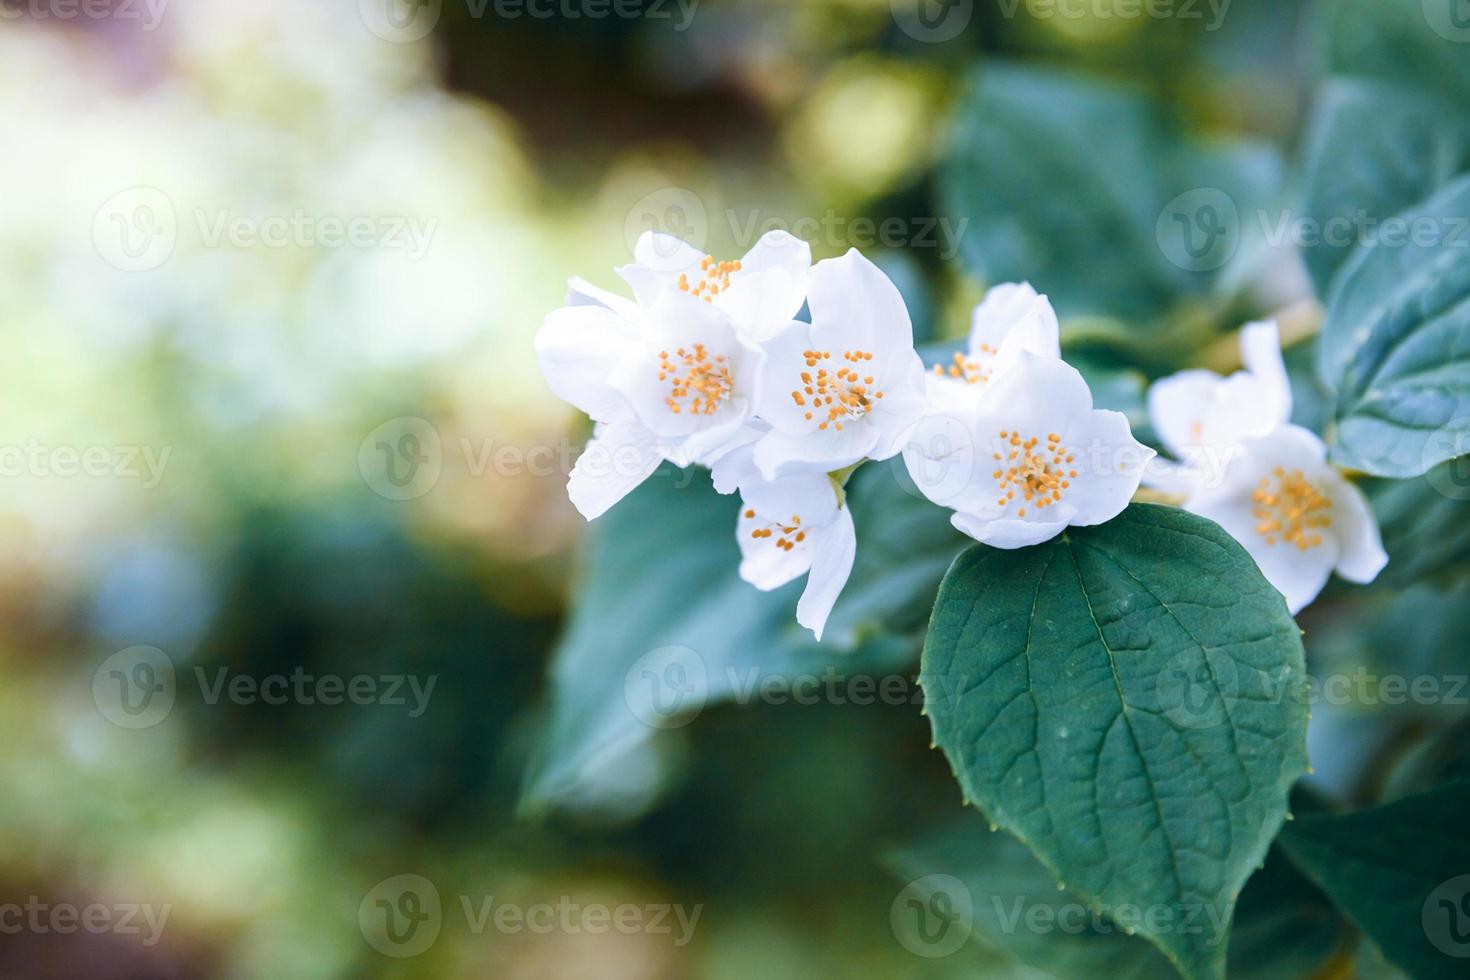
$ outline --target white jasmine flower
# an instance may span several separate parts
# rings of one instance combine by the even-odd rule
[[[1143,470],[1156,453],[1134,440],[1124,414],[1093,408],[1090,390],[1079,372],[1062,360],[1022,351],[1004,375],[994,379],[987,394],[950,419],[954,434],[947,455],[930,453],[919,460],[906,454],[911,475],[927,497],[955,510],[951,523],[980,542],[1002,548],[1019,548],[1047,541],[1067,527],[1105,523],[1125,509],[1138,487]],[[938,482],[914,471],[919,461],[948,466],[948,478]]]
[[[591,521],[644,481],[665,459],[683,467],[720,454],[750,419],[753,393],[762,354],[743,341],[726,311],[674,288],[652,288],[642,273],[634,271],[628,278],[643,284],[632,301],[574,279],[567,305],[548,316],[534,341],[543,373],[552,391],[599,422],[596,434],[572,470],[567,492],[577,509]]]
[[[663,289],[674,289],[703,300],[727,314],[745,340],[756,344],[783,327],[799,313],[806,299],[808,277],[811,265],[810,245],[784,231],[768,231],[740,260],[719,261],[676,237],[665,233],[644,232],[635,248],[635,264],[618,270],[644,303]]]
[[[808,301],[813,323],[792,322],[763,344],[767,359],[759,385],[757,415],[772,428],[755,446],[754,461],[767,480],[802,472],[826,472],[842,469],[865,458],[886,459],[898,453],[905,436],[925,411],[925,370],[913,346],[911,321],[898,290],[881,270],[854,249],[844,256],[818,263],[810,272]]]
[[[1292,393],[1282,356],[1277,325],[1269,321],[1245,325],[1241,332],[1240,343],[1245,370],[1224,377],[1204,369],[1187,370],[1156,381],[1148,392],[1148,408],[1152,427],[1165,447],[1183,465],[1173,466],[1160,459],[1151,467],[1146,481],[1159,489],[1187,493],[1197,484],[1216,480],[1244,440],[1263,436],[1288,423],[1292,408]]]
[[[951,466],[957,445],[968,439],[965,419],[973,413],[975,403],[985,395],[993,381],[1011,369],[1022,352],[1059,359],[1059,322],[1046,296],[1038,294],[1028,283],[1006,283],[991,288],[974,310],[966,350],[954,354],[951,365],[936,365],[927,380],[928,407],[922,419],[911,433],[902,452],[911,477],[929,499],[944,505],[965,488],[969,473]]]
[[[1293,615],[1317,597],[1332,571],[1355,583],[1370,583],[1387,563],[1377,522],[1363,494],[1327,462],[1325,445],[1314,433],[1300,427],[1287,425],[1261,438],[1244,440],[1241,451],[1228,464],[1219,485],[1201,488],[1184,503],[1185,509],[1216,522],[1242,544],[1257,563],[1267,580],[1282,593]]]
[[[806,474],[769,481],[757,480],[741,485],[742,506],[737,524],[737,535],[742,554],[740,577],[763,591],[773,590],[806,573],[808,582],[797,606],[797,621],[820,639],[830,613],[851,572],[857,542],[851,514],[836,483],[825,474]]]
[[[1025,351],[1044,357],[1060,358],[1058,319],[1046,296],[1038,294],[1028,283],[1004,283],[991,288],[973,310],[971,327],[965,351],[955,353],[951,365],[935,365],[929,384],[930,399],[942,411],[957,398],[971,397],[1013,365],[1019,353]]]

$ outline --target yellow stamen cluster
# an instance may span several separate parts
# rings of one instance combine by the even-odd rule
[[[989,381],[993,373],[993,369],[988,367],[979,360],[968,359],[962,352],[956,352],[953,357],[953,363],[947,366],[935,365],[933,371],[938,376],[947,376],[972,384],[983,384]],[[992,360],[998,349],[986,344],[980,344],[976,354],[985,355]]]
[[[660,352],[658,381],[669,381],[671,385],[670,395],[664,401],[673,414],[682,414],[686,408],[694,415],[712,415],[730,395],[733,387],[733,379],[725,354],[711,356],[704,344],[695,344],[691,351],[680,347],[671,358],[667,351]]]
[[[705,256],[700,263],[701,278],[692,285],[687,274],[681,273],[677,281],[678,289],[709,302],[713,302],[715,296],[729,289],[731,285],[730,275],[741,270],[743,264],[739,261],[718,261],[710,256]]]
[[[1256,532],[1263,537],[1268,545],[1275,545],[1279,539],[1294,545],[1300,550],[1305,551],[1322,543],[1321,530],[1331,526],[1330,509],[1333,501],[1307,480],[1301,470],[1286,471],[1282,466],[1273,470],[1276,485],[1273,491],[1271,478],[1262,478],[1253,494],[1255,505],[1251,513],[1257,521]]]
[[[1054,433],[1047,435],[1044,448],[1037,436],[1023,439],[1018,432],[1002,430],[999,434],[1004,445],[1002,450],[993,454],[997,467],[992,474],[1001,492],[996,505],[1003,507],[1015,499],[1018,492],[1025,503],[1034,505],[1037,511],[1060,502],[1064,491],[1070,487],[1070,480],[1077,477],[1078,471],[1068,466],[1076,459],[1061,443],[1061,436]],[[1018,510],[1018,517],[1024,517],[1027,510],[1023,507]]]
[[[806,533],[800,526],[800,516],[793,514],[789,525],[776,523],[763,528],[756,528],[751,531],[751,537],[755,539],[775,538],[774,543],[777,547],[788,552],[792,551],[798,543],[805,541]],[[752,519],[756,517],[756,512],[752,509],[746,509],[745,518]],[[779,538],[775,535],[779,531]]]
[[[819,365],[831,359],[831,351],[804,350],[803,355],[807,367],[817,370],[800,372],[801,387],[791,390],[791,396],[796,405],[807,409],[803,415],[807,421],[822,416],[817,428],[824,431],[831,425],[836,431],[842,431],[842,419],[857,420],[871,410],[875,401],[884,397],[884,392],[873,388],[875,380],[874,375],[861,373],[852,366],[873,360],[872,353],[859,350],[847,351],[841,356],[849,363],[833,372]]]

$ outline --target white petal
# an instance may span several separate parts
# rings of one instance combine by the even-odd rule
[[[755,413],[764,421],[780,430],[792,433],[804,433],[815,429],[817,421],[805,419],[806,412],[812,411],[811,406],[798,404],[792,392],[801,393],[805,387],[800,374],[816,370],[807,366],[804,352],[812,348],[809,324],[791,320],[762,345],[765,356],[763,369],[756,383]]]
[[[1148,412],[1151,426],[1165,447],[1177,458],[1183,458],[1188,449],[1204,444],[1206,434],[1205,427],[1216,398],[1216,390],[1225,380],[1213,372],[1201,369],[1192,369],[1161,378],[1150,386],[1147,394]]]
[[[1282,354],[1278,327],[1274,320],[1248,324],[1242,328],[1240,340],[1242,359],[1247,371],[1257,381],[1264,414],[1278,425],[1287,423],[1290,419],[1293,401],[1289,378]]]
[[[645,311],[648,327],[635,355],[623,358],[608,376],[608,383],[624,397],[645,426],[669,439],[679,439],[704,429],[723,427],[732,432],[747,417],[750,406],[745,397],[753,385],[759,356],[741,344],[727,317],[711,305],[676,292],[665,292]],[[677,359],[679,349],[690,350],[702,343],[711,359],[723,357],[731,372],[733,385],[730,396],[710,415],[690,411],[688,401],[678,413],[668,405],[673,382],[660,367],[660,354],[667,352]]]
[[[740,261],[741,269],[731,275],[731,285],[717,297],[716,304],[727,311],[749,340],[759,343],[794,318],[805,303],[811,261],[810,246],[805,242],[783,231],[773,231],[764,235]]]
[[[1023,352],[1018,355],[1014,368],[985,386],[981,398],[982,426],[992,423],[995,430],[1020,431],[1044,439],[1047,433],[1062,433],[1079,417],[1092,410],[1091,391],[1079,372],[1064,361]]]
[[[1252,512],[1253,502],[1247,487],[1232,494],[1203,494],[1186,502],[1185,509],[1215,522],[1245,547],[1269,582],[1284,596],[1289,611],[1294,615],[1314,599],[1324,586],[1338,558],[1339,549],[1335,538],[1325,535],[1321,545],[1304,550],[1282,540],[1270,545],[1256,530],[1257,519]]]
[[[1264,438],[1246,440],[1240,453],[1231,461],[1219,486],[1202,489],[1185,503],[1185,509],[1214,521],[1239,541],[1252,556],[1269,582],[1282,593],[1293,615],[1317,597],[1339,559],[1342,550],[1335,534],[1323,534],[1321,544],[1304,549],[1277,537],[1273,545],[1257,528],[1261,520],[1254,513],[1256,505],[1253,495],[1261,480],[1274,478],[1276,469],[1301,470],[1304,477],[1333,499],[1335,521],[1337,502],[1334,474],[1325,462],[1325,446],[1315,434],[1296,426],[1284,426]]]
[[[874,406],[862,420],[878,430],[879,438],[870,451],[871,459],[885,460],[901,452],[908,437],[929,407],[927,391],[930,376],[925,372],[921,358],[911,351],[906,358],[908,363],[906,372],[889,371],[887,380],[883,382],[884,397],[875,401]]]
[[[776,430],[764,435],[756,445],[754,459],[765,479],[774,479],[798,473],[829,472],[847,467],[867,457],[880,436],[878,430],[869,424],[846,424],[840,432],[833,427],[806,435],[794,435]]]
[[[797,619],[799,624],[812,630],[816,639],[820,640],[827,620],[834,605],[849,577],[855,558],[856,538],[850,510],[844,506],[833,522],[819,533],[806,587],[797,605]]]
[[[581,277],[570,277],[568,284],[568,291],[565,306],[605,306],[629,322],[636,322],[639,316],[637,304],[631,300],[596,286]]]
[[[654,435],[637,423],[627,422],[603,426],[588,444],[571,471],[567,494],[577,509],[589,522],[600,516],[639,485],[657,469],[662,460]]]
[[[631,406],[608,382],[609,377],[623,359],[636,353],[639,348],[633,326],[605,307],[594,305],[577,305],[560,308],[547,316],[535,339],[539,365],[548,385],[554,393],[597,421],[610,422],[629,420],[634,415]]]
[[[1029,283],[1007,283],[991,288],[973,312],[968,348],[972,358],[986,346],[994,357],[1006,353],[1005,364],[1009,365],[1015,353],[1024,350],[1043,356],[1060,357],[1058,319],[1047,298],[1036,293]]]
[[[741,576],[759,589],[770,590],[784,584],[806,571],[811,565],[824,533],[839,517],[835,486],[825,474],[769,481],[756,480],[741,485],[742,500],[737,532],[742,554]],[[753,532],[775,531],[773,535],[757,537]],[[791,548],[777,545],[784,538]]]
[[[1229,447],[1267,434],[1289,421],[1292,404],[1290,385],[1280,350],[1278,330],[1274,322],[1250,323],[1241,332],[1241,351],[1247,370],[1224,378],[1208,370],[1192,369],[1164,378],[1152,384],[1147,397],[1151,424],[1166,447],[1177,457],[1184,458],[1193,447]]]
[[[1095,410],[1077,418],[1063,433],[1063,444],[1075,459],[1071,467],[1077,472],[1063,498],[1077,509],[1071,523],[1081,526],[1100,524],[1113,519],[1126,508],[1137,489],[1146,466],[1156,453],[1133,438],[1126,416],[1116,411]]]
[[[733,493],[743,484],[755,481],[761,477],[754,463],[754,445],[769,429],[754,423],[747,423],[738,433],[727,442],[722,451],[708,454],[703,461],[710,467],[713,485],[717,492],[723,494]]]
[[[792,476],[771,481],[759,480],[742,485],[742,498],[748,508],[754,508],[760,518],[806,527],[825,526],[836,519],[840,507],[834,484],[826,473]]]
[[[699,278],[692,272],[697,272],[700,263],[706,256],[702,251],[674,236],[663,232],[645,231],[640,237],[634,249],[634,260],[637,265],[662,274],[676,278],[679,273],[689,274],[691,279]]]
[[[952,414],[934,413],[925,416],[908,436],[903,452],[904,462],[911,479],[922,494],[934,503],[956,509],[973,510],[972,496],[980,489],[978,448],[973,434],[974,412],[963,407]],[[941,382],[967,388],[961,382]]]
[[[1388,562],[1388,556],[1383,546],[1377,520],[1362,492],[1356,486],[1332,471],[1327,482],[1333,502],[1332,530],[1339,543],[1341,552],[1336,567],[1337,574],[1351,582],[1366,584],[1374,580]]]
[[[810,272],[808,301],[813,321],[812,338],[815,344],[832,351],[837,358],[841,351],[862,350],[873,354],[876,364],[885,365],[891,357],[913,349],[912,325],[907,309],[897,288],[879,268],[855,249],[850,249],[845,255],[817,263]]]
[[[777,546],[774,538],[753,538],[752,531],[766,528],[767,522],[759,518],[747,518],[747,510],[743,505],[737,523],[737,538],[743,557],[738,571],[743,580],[763,591],[776,589],[807,572],[813,563],[814,543],[811,537],[789,550]]]
[[[1068,526],[1067,520],[1038,521],[1010,519],[988,520],[961,512],[957,512],[951,516],[951,523],[960,531],[982,543],[1003,549],[1014,549],[1035,545],[1051,539]],[[1062,508],[1058,508],[1058,516],[1066,512]]]

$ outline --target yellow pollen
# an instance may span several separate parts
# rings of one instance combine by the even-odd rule
[[[984,384],[990,380],[994,370],[988,365],[997,353],[997,349],[987,344],[980,344],[976,352],[977,356],[983,356],[985,360],[967,358],[963,352],[956,352],[953,356],[953,363],[947,366],[935,365],[932,371],[939,376],[948,376],[972,384]]]
[[[1061,444],[1061,435],[1048,433],[1044,447],[1036,436],[1023,439],[1018,431],[1000,430],[1003,451],[992,454],[1000,466],[991,473],[1001,493],[996,505],[1005,507],[1019,493],[1023,502],[1034,507],[1038,512],[1061,501],[1065,490],[1070,486],[1069,477],[1075,478],[1078,471],[1066,469],[1064,464],[1073,458]],[[1027,510],[1023,507],[1017,511],[1017,517],[1024,517]]]
[[[776,547],[788,552],[792,551],[796,544],[805,540],[806,534],[801,525],[800,515],[792,514],[789,525],[776,522],[769,523],[764,527],[754,528],[750,533],[752,538],[757,540],[771,538]],[[756,512],[751,508],[745,511],[746,518],[756,518]]]
[[[883,392],[872,387],[875,380],[873,375],[860,373],[851,366],[843,366],[830,371],[824,364],[832,359],[829,351],[805,350],[802,354],[805,366],[817,370],[800,372],[801,388],[792,390],[791,395],[797,406],[807,406],[809,397],[820,418],[817,428],[824,431],[830,427],[842,431],[844,421],[861,419],[873,406],[873,402],[883,397]],[[859,350],[843,351],[842,358],[849,365],[872,361],[872,353]],[[814,417],[812,411],[803,415],[808,421]]]
[[[1305,477],[1301,470],[1288,471],[1278,466],[1271,477],[1262,478],[1252,496],[1255,504],[1251,513],[1257,522],[1255,530],[1271,546],[1280,540],[1296,546],[1300,550],[1305,551],[1322,543],[1321,530],[1331,526],[1330,510],[1333,502]]]
[[[733,388],[733,377],[724,355],[711,356],[703,344],[695,344],[692,349],[679,348],[671,358],[667,351],[660,352],[658,380],[670,382],[670,393],[664,400],[671,413],[682,414],[686,409],[694,415],[713,415],[729,397]]]
[[[739,261],[717,261],[711,256],[705,256],[700,263],[701,278],[692,285],[687,274],[680,273],[677,284],[680,290],[702,299],[707,302],[713,302],[715,297],[731,287],[731,274],[741,270],[743,264]]]

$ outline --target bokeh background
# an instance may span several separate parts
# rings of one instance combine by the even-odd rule
[[[1065,19],[1028,0],[976,2],[953,37],[925,33],[916,0],[710,0],[635,4],[637,16],[576,17],[586,6],[560,0],[550,16],[506,16],[494,3],[357,0],[0,0],[0,342],[7,364],[0,392],[0,669],[0,902],[142,904],[171,910],[156,944],[122,931],[0,934],[0,976],[22,978],[344,977],[671,978],[946,977],[960,967],[911,955],[888,926],[897,884],[877,856],[930,816],[958,809],[957,790],[912,706],[754,706],[710,709],[681,744],[699,764],[619,814],[527,813],[517,805],[543,720],[548,660],[571,590],[583,525],[562,490],[586,422],[550,395],[536,369],[531,337],[574,273],[606,286],[648,220],[698,232],[714,255],[740,254],[758,228],[803,226],[818,259],[857,245],[880,260],[907,292],[922,337],[957,336],[983,284],[964,274],[945,235],[887,249],[853,220],[932,216],[931,168],[950,104],[972,62],[1001,57],[1137,80],[1206,132],[1257,137],[1293,153],[1310,75],[1304,12],[1288,0],[1234,0],[1222,22],[1110,17],[1108,1]],[[460,895],[513,902],[676,903],[704,908],[691,943],[653,935],[475,931],[458,912]],[[394,704],[210,703],[195,674],[410,675],[436,684],[422,714]],[[411,959],[383,955],[359,926],[359,909],[378,883],[404,873],[432,880],[447,909],[437,942]],[[159,650],[178,675],[172,708],[142,721],[103,708],[112,663],[138,646]],[[1263,311],[1301,299],[1311,287],[1286,259],[1259,283]],[[433,466],[395,471],[397,463],[432,451]],[[997,960],[984,976],[1025,975]]]

